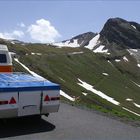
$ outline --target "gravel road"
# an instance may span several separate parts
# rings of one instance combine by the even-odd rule
[[[93,111],[93,112],[75,107],[67,104],[61,103],[61,105],[60,109],[58,113],[51,114],[47,119],[44,115],[40,121],[36,121],[31,119],[22,119],[8,120],[8,122],[1,122],[0,125],[0,139],[7,140],[139,140],[140,138],[140,127],[135,127],[129,124],[124,123],[106,116],[104,116],[100,114]]]

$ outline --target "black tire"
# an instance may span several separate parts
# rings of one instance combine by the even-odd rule
[[[41,119],[41,115],[33,115],[35,116],[31,116],[30,115],[31,119],[36,120],[40,120]]]
[[[49,113],[45,114],[46,117],[50,116],[49,115]]]

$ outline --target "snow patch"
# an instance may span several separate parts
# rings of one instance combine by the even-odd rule
[[[140,85],[133,81],[132,81],[136,86],[140,87]]]
[[[55,43],[51,44],[59,47],[59,48],[66,47],[80,47],[79,43],[78,45],[78,40],[76,39],[74,39],[73,42],[69,42],[71,41],[69,40],[65,42]]]
[[[129,112],[138,116],[140,116],[140,114],[139,114],[128,109],[124,107],[122,107],[123,109]]]
[[[120,62],[122,60],[118,59],[115,59],[115,62]]]
[[[31,55],[43,55],[41,53],[37,53],[31,52]]]
[[[131,54],[129,55],[133,55],[138,52],[138,49],[127,49],[127,51]]]
[[[15,42],[13,41],[11,41],[11,44],[15,44]]]
[[[107,53],[108,51],[108,49],[104,50],[102,50],[106,47],[104,45],[100,45],[100,46],[92,52],[97,53]]]
[[[31,55],[35,55],[36,54],[32,52]]]
[[[120,103],[112,98],[106,95],[102,92],[95,89],[94,88],[93,86],[79,79],[77,80],[81,83],[76,83],[81,86],[87,90],[88,90],[99,96],[104,99],[116,105],[120,105]]]
[[[113,64],[108,60],[107,62],[111,64]]]
[[[85,53],[82,51],[80,52],[76,52],[68,53],[71,55],[81,54]]]
[[[133,101],[133,99],[127,98],[126,101]]]
[[[135,29],[137,29],[134,25],[130,25]]]
[[[105,76],[108,76],[110,74],[105,73],[101,73]]]
[[[136,49],[129,49],[129,50],[134,52],[138,52],[138,50]]]
[[[126,63],[127,62],[129,61],[125,55],[123,58],[123,59]]]
[[[59,78],[60,80],[64,82],[66,81],[60,77]]]
[[[83,95],[86,96],[88,95],[88,93],[82,92]]]
[[[100,41],[99,42],[100,34],[98,34],[93,38],[92,38],[87,46],[84,46],[84,47],[89,49],[92,50]]]
[[[76,98],[73,98],[64,92],[65,91],[60,90],[60,95],[63,96],[71,101],[73,101],[74,103],[75,99]]]
[[[136,107],[140,108],[140,105],[136,103],[135,102],[134,103],[133,100],[134,99],[127,98],[126,101],[128,101],[132,102]]]
[[[140,67],[140,64],[137,64],[138,67]]]
[[[36,53],[36,55],[43,55],[40,53]]]
[[[37,77],[43,80],[47,80],[46,79],[36,73],[32,71],[18,60],[17,58],[14,58],[14,60],[27,70],[29,73],[35,77]]]
[[[113,68],[115,66],[108,60],[107,62],[112,65]]]
[[[136,103],[132,103],[137,107],[140,108],[140,105]]]

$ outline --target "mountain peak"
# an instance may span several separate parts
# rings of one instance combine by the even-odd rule
[[[83,38],[87,37],[91,37],[91,38],[95,36],[95,33],[91,32],[85,32],[87,33],[83,33],[72,38],[72,39]]]
[[[119,24],[124,22],[125,24],[127,21],[121,18],[117,17],[115,18],[109,18],[106,23],[114,23]]]
[[[101,38],[105,39],[106,40],[110,43],[115,43],[119,45],[124,46],[126,48],[131,48],[135,49],[140,48],[140,24],[134,22],[130,22],[120,18],[110,18],[105,24],[101,32],[100,31]]]
[[[81,34],[72,38],[71,40],[70,38],[70,42],[74,42],[72,41],[76,39],[78,40],[78,45],[79,43],[81,47],[82,47],[88,44],[91,39],[96,36],[96,34],[92,32],[87,32],[82,34]]]
[[[74,37],[68,40],[63,41],[59,43],[54,43],[51,45],[62,47],[83,47],[87,45],[88,45],[90,40],[98,34],[91,32],[87,32],[82,34],[81,34]]]

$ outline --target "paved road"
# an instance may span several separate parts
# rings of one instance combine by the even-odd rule
[[[26,120],[16,120],[8,121],[8,123],[1,123],[0,126],[0,138],[6,140],[139,140],[140,138],[140,127],[135,127],[110,118],[99,114],[95,112],[92,112],[78,108],[62,103],[61,102],[61,107],[58,113],[51,114],[48,118],[44,117],[41,121],[34,121],[30,119]]]

